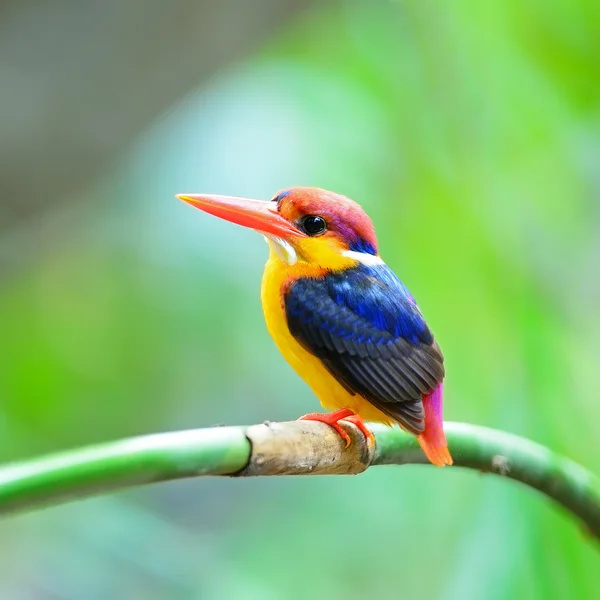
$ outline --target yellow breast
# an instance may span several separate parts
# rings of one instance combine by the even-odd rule
[[[289,330],[285,313],[283,290],[288,283],[302,277],[318,276],[322,271],[303,262],[299,262],[291,266],[280,260],[272,251],[263,274],[261,293],[262,305],[268,330],[282,354],[296,372],[311,388],[325,408],[330,409],[348,408],[365,419],[390,424],[389,418],[360,396],[351,394],[328,372],[319,359],[306,350],[294,339]]]

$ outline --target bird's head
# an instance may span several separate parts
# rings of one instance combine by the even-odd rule
[[[255,230],[265,236],[275,256],[289,266],[301,262],[327,269],[343,269],[354,265],[358,262],[365,264],[378,264],[382,262],[377,253],[377,241],[372,223],[360,205],[344,196],[318,188],[296,187],[279,192],[270,202],[235,197],[198,194],[179,194],[178,198],[210,214]]]

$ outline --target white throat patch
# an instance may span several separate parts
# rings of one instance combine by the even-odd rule
[[[263,236],[266,242],[282,261],[286,262],[290,266],[295,264],[298,259],[297,254],[293,246],[286,241],[280,238],[272,236]]]

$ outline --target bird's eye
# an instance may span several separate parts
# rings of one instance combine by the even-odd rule
[[[309,215],[302,218],[299,225],[301,230],[310,236],[315,236],[324,233],[327,228],[326,220],[322,217],[313,215]]]

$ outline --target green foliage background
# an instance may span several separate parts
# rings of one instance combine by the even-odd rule
[[[29,262],[0,286],[3,343],[0,347],[0,430],[3,461],[129,435],[191,427],[291,419],[317,408],[317,401],[279,355],[264,329],[258,287],[267,249],[259,236],[201,214],[173,198],[176,192],[209,192],[269,198],[280,188],[312,184],[342,192],[362,203],[376,224],[382,255],[416,296],[447,357],[446,418],[497,427],[533,438],[600,472],[598,378],[600,347],[600,85],[600,3],[589,1],[439,2],[407,1],[365,3],[342,2],[309,11],[252,55],[222,72],[167,113],[74,205],[56,214],[37,232],[16,231],[0,243],[15,253],[31,253],[37,234],[51,239],[51,250]],[[242,599],[361,598],[476,599],[593,599],[598,593],[598,551],[570,518],[528,490],[472,473],[407,467],[374,469],[358,477],[183,482],[146,488],[21,516],[0,522],[0,598],[215,598]],[[70,223],[68,236],[55,236],[53,223]]]

